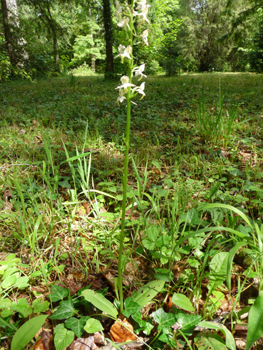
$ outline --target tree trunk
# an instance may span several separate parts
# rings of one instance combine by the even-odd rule
[[[16,55],[15,56],[14,40],[12,35],[11,30],[9,23],[8,9],[6,0],[1,0],[2,15],[3,19],[3,23],[5,38],[7,45],[7,49],[10,61],[12,65],[12,66],[16,66],[17,62]]]
[[[106,51],[106,57],[105,78],[108,79],[112,79],[114,76],[113,52],[112,49],[113,40],[112,29],[112,18],[111,13],[110,0],[103,0],[103,9],[104,25],[105,31]]]
[[[91,65],[92,71],[94,74],[96,70],[96,66],[95,62],[96,64],[95,56],[93,53],[91,56]],[[91,23],[92,23],[92,13],[90,5],[89,7],[89,15]],[[93,35],[93,34],[91,31],[91,37],[93,43]],[[94,48],[94,44],[92,46],[92,48]]]
[[[18,65],[23,66],[24,62],[28,60],[28,54],[25,49],[25,45],[26,43],[24,39],[21,35],[20,25],[19,21],[17,5],[16,0],[1,0],[4,31],[6,41],[7,45],[7,49],[11,64],[14,66]]]

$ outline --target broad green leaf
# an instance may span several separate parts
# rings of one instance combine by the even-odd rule
[[[165,333],[166,334],[170,333],[171,329],[170,328],[174,325],[176,321],[175,314],[169,313],[165,313],[163,309],[161,308],[154,312],[152,314],[153,319],[157,324],[158,322],[158,331],[161,331]]]
[[[124,302],[124,306],[125,310],[123,311],[123,315],[127,318],[131,317],[129,316],[136,313],[141,310],[142,306],[135,302],[134,301],[132,297],[127,297]]]
[[[156,270],[156,274],[155,272],[154,276],[156,279],[157,280],[162,280],[166,282],[169,282],[173,280],[174,279],[174,275],[171,270],[159,268],[157,269]]]
[[[51,288],[51,294],[47,296],[49,298],[51,302],[54,302],[62,300],[69,295],[70,292],[69,289],[66,289],[60,286],[53,285]]]
[[[34,309],[34,313],[39,314],[48,310],[49,308],[49,303],[48,301],[44,301],[43,303],[42,299],[41,297],[41,299],[37,299],[33,301],[32,305]]]
[[[15,273],[16,272],[20,270],[15,266],[14,267],[10,267],[6,270],[5,271],[5,272],[2,278],[4,280],[9,276],[14,275]],[[15,275],[19,276],[19,274],[17,274]]]
[[[227,269],[227,265],[229,253],[227,252],[220,252],[214,256],[209,264],[210,270],[209,279],[209,283],[207,286],[210,292],[211,292],[217,288],[217,287],[223,283],[226,278]]]
[[[192,305],[190,301],[185,295],[178,293],[174,293],[172,297],[172,302],[177,306],[185,310],[194,312],[195,311],[193,306]]]
[[[33,311],[32,307],[28,304],[26,299],[25,298],[21,298],[20,300],[19,298],[17,302],[12,302],[10,309],[11,309],[18,312],[24,317],[28,317]]]
[[[263,316],[262,318],[263,312],[263,292],[261,291],[259,295],[250,309],[249,313],[248,322],[248,326],[247,341],[246,350],[249,350],[253,345],[263,334]]]
[[[43,325],[45,321],[48,316],[46,315],[41,315],[33,318],[28,321],[21,326],[16,332],[12,340],[10,350],[22,350],[33,338],[39,330]]]
[[[1,313],[1,317],[6,318],[13,314],[15,312],[11,309],[4,309]]]
[[[160,232],[160,231],[157,226],[151,224],[147,230],[147,237],[142,242],[145,248],[151,250],[152,250],[155,248],[157,239],[158,239]]]
[[[165,281],[159,280],[154,281],[150,282],[138,290],[132,297],[134,301],[143,307],[149,303],[163,288]]]
[[[238,243],[230,250],[227,262],[226,281],[227,285],[230,295],[231,295],[231,279],[232,265],[234,257],[237,251],[243,246],[247,244],[247,243],[243,241]]]
[[[2,299],[0,301],[0,309],[10,308],[8,307],[10,307],[12,302],[11,301],[10,299],[6,298]]]
[[[9,276],[3,280],[2,285],[1,285],[3,289],[7,289],[14,285],[15,284],[17,280],[17,276],[15,275],[11,275]]]
[[[197,345],[198,350],[227,350],[227,348],[225,344],[224,345],[224,340],[219,336],[216,334],[212,334],[211,332],[207,333],[205,333],[201,332],[203,333],[198,333],[198,335],[194,338],[195,342],[196,347]]]
[[[88,316],[84,316],[79,319],[72,317],[66,320],[65,322],[65,326],[73,331],[78,338],[80,338],[84,331],[84,327],[87,321],[90,317]]]
[[[190,335],[192,334],[195,327],[201,320],[201,316],[197,315],[190,315],[185,313],[179,312],[181,313],[176,314],[176,322],[178,322],[180,324],[181,328],[180,328],[182,332],[188,335]]]
[[[85,327],[84,325],[84,330],[88,333],[93,333],[103,331],[103,328],[100,322],[100,321],[97,320],[93,318],[90,318],[86,323]]]
[[[70,331],[65,328],[63,324],[60,324],[56,326],[54,330],[54,342],[56,350],[62,350],[68,347],[74,340],[74,332]]]
[[[199,327],[205,327],[211,329],[220,330],[225,336],[225,342],[227,347],[231,349],[229,350],[236,350],[235,340],[234,340],[233,336],[229,330],[222,324],[217,323],[215,322],[203,321],[198,324]]]
[[[144,334],[149,335],[154,327],[151,323],[144,320],[142,320],[142,316],[141,312],[137,312],[137,313],[132,315],[133,320],[138,323],[138,324],[141,328],[139,329],[142,330]]]
[[[18,278],[14,286],[15,287],[22,290],[23,289],[27,288],[29,285],[29,278],[25,276],[23,277]]]
[[[60,304],[59,308],[48,318],[52,319],[56,319],[60,320],[62,319],[66,319],[74,315],[75,312],[72,300],[67,300],[65,301],[61,301]]]
[[[94,305],[94,306],[103,311],[109,315],[115,318],[117,317],[118,313],[117,309],[113,306],[111,302],[106,299],[102,294],[94,292],[93,290],[89,289],[87,290],[85,290],[81,293],[85,299]]]

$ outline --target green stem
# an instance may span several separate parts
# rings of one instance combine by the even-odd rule
[[[122,214],[121,226],[120,241],[119,249],[118,266],[118,286],[120,306],[120,313],[124,312],[123,311],[123,279],[122,275],[123,271],[123,265],[122,263],[124,246],[125,232],[125,214],[127,195],[128,170],[129,157],[130,137],[130,129],[131,107],[131,87],[129,87],[127,94],[127,108],[126,125],[125,148],[124,174],[123,177],[123,191]],[[130,27],[131,29],[129,37],[129,43],[133,49],[133,16],[131,13],[130,20]],[[129,60],[129,70],[128,75],[130,84],[132,80],[132,76],[133,58]],[[133,8],[133,0],[130,7]]]

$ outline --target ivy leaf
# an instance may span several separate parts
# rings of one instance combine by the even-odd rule
[[[101,331],[103,331],[103,327],[100,322],[100,321],[97,320],[93,318],[90,318],[86,323],[85,327],[84,325],[84,330],[88,333],[93,333]]]
[[[124,303],[125,310],[123,311],[123,315],[127,318],[131,317],[129,316],[136,313],[141,310],[142,306],[135,302],[132,297],[127,297]]]
[[[171,329],[170,328],[174,325],[176,321],[175,314],[169,313],[165,313],[163,309],[161,308],[154,312],[152,314],[153,320],[160,325],[158,325],[158,331],[162,331],[167,334],[170,333]]]
[[[55,327],[54,332],[55,336],[54,337],[54,342],[56,350],[63,350],[63,349],[68,347],[74,340],[74,332],[70,331],[65,328],[63,324],[60,324]]]
[[[193,332],[194,329],[197,324],[201,321],[202,317],[198,315],[189,315],[185,313],[179,312],[181,313],[176,314],[176,320],[181,326],[181,331],[186,334],[190,336]]]
[[[75,312],[72,300],[71,299],[66,301],[61,301],[60,304],[59,308],[48,318],[50,319],[56,319],[60,320],[62,319],[66,319],[74,315]]]
[[[69,289],[66,289],[60,286],[53,285],[51,288],[51,294],[47,296],[49,298],[51,302],[54,302],[62,300],[69,295],[70,292]]]
[[[89,318],[91,317],[87,316],[84,316],[79,319],[72,317],[66,320],[65,322],[65,326],[73,331],[78,338],[80,338],[84,331],[84,326]]]
[[[133,320],[138,323],[141,328],[139,330],[135,330],[138,331],[142,330],[144,334],[149,335],[154,327],[153,325],[145,320],[142,320],[142,314],[140,312],[136,312],[138,313],[132,315]]]

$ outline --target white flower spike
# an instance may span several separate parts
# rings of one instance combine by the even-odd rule
[[[127,25],[128,26],[130,18],[129,20],[129,17],[126,17],[125,19],[117,24],[119,27],[124,27],[124,29]]]
[[[126,98],[124,95],[124,93],[125,93],[123,89],[120,89],[119,92],[119,98],[118,96],[117,101],[118,105],[120,101],[121,104]]]
[[[135,85],[131,83],[129,83],[129,77],[127,76],[122,76],[120,80],[121,80],[122,85],[119,86],[115,89],[123,89],[126,94],[128,90],[128,87],[134,87]]]
[[[142,12],[136,12],[135,15],[140,16],[142,16],[142,20],[145,20],[148,24],[149,22],[149,21],[146,16],[147,16],[149,7],[151,6],[146,3],[146,0],[141,0],[143,1],[138,2],[138,5],[136,9]]]
[[[130,53],[131,55],[132,53],[132,47],[130,45],[125,48],[125,46],[120,44],[118,47],[119,54],[114,58],[121,57],[121,63],[125,62],[124,61],[125,56],[126,58],[131,59]]]
[[[142,38],[144,43],[148,46],[148,35],[149,31],[147,28],[146,31],[145,29],[141,35]]]
[[[133,72],[135,76],[140,76],[140,79],[139,80],[143,79],[141,78],[143,77],[147,78],[148,77],[144,74],[143,73],[143,72],[145,68],[145,64],[140,65],[139,67],[135,67],[133,70]]]
[[[145,87],[145,82],[144,82],[138,87],[134,87],[136,88],[132,89],[132,94],[136,93],[136,92],[142,95],[141,100],[145,95],[144,91]]]

